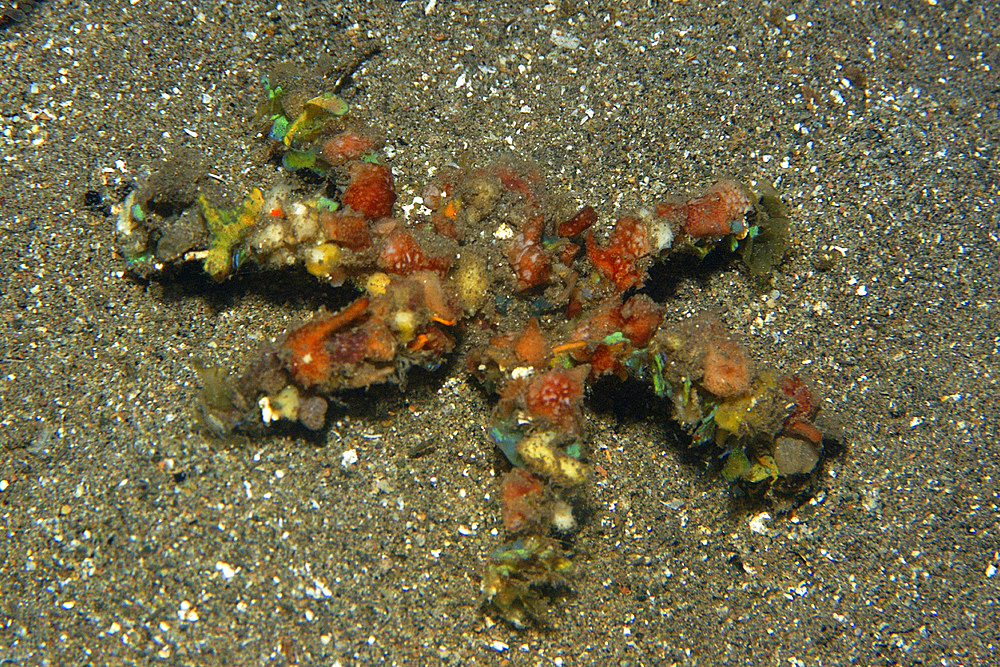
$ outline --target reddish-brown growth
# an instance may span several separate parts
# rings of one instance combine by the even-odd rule
[[[450,266],[450,258],[446,256],[436,257],[427,255],[416,240],[408,231],[397,228],[390,232],[383,245],[378,262],[380,268],[387,272],[403,275],[408,275],[417,271],[428,270],[433,271],[442,276],[446,274]]]
[[[591,366],[591,373],[595,378],[608,373],[620,373],[621,361],[618,352],[621,348],[621,344],[614,345],[600,344],[589,355],[588,362]]]
[[[811,423],[800,419],[786,424],[781,434],[783,435],[794,437],[804,440],[818,446],[822,443],[822,433]]]
[[[354,162],[349,166],[350,180],[348,185],[341,197],[341,202],[355,211],[361,213],[371,220],[390,215],[397,196],[394,190],[394,182],[390,169],[384,165],[365,162]]]
[[[809,420],[814,416],[818,410],[813,393],[807,384],[798,375],[791,375],[783,378],[780,383],[779,388],[783,394],[789,398],[793,404],[790,417]]]
[[[647,346],[660,325],[663,317],[663,309],[647,295],[635,295],[627,300],[621,309],[621,317],[624,321],[621,328],[623,335],[637,348],[643,348]]]
[[[742,223],[752,205],[743,188],[731,181],[721,181],[712,185],[703,196],[688,201],[687,219],[685,230],[693,236],[712,236],[738,232],[745,228]]]
[[[370,361],[387,362],[394,360],[396,355],[396,339],[389,327],[383,322],[370,320],[362,327],[364,335],[362,358]]]
[[[519,362],[530,366],[539,367],[544,363],[549,353],[549,346],[539,326],[536,318],[532,317],[522,333],[514,340],[513,347]]]
[[[679,221],[686,233],[694,237],[722,236],[733,233],[740,233],[746,231],[745,218],[752,207],[752,203],[744,189],[737,183],[730,181],[720,181],[715,183],[701,196],[690,199],[685,202],[661,202],[656,205],[656,214],[660,217]]]
[[[407,344],[407,348],[412,352],[420,352],[431,355],[437,356],[446,354],[451,352],[454,347],[455,342],[454,338],[441,328],[434,325],[428,325],[424,331]]]
[[[720,397],[729,397],[744,393],[749,389],[750,381],[750,371],[746,355],[741,346],[732,340],[725,339],[710,342],[710,346],[703,357],[703,372],[702,385],[710,392]]]
[[[520,194],[521,198],[520,204],[521,212],[525,218],[530,219],[544,216],[541,174],[535,169],[522,165],[516,168],[514,166],[501,164],[486,170],[486,172],[499,179],[503,188],[509,192]],[[540,242],[541,234],[534,240]]]
[[[509,191],[518,193],[533,202],[537,196],[535,190],[541,179],[541,175],[536,170],[523,168],[517,169],[508,165],[497,165],[492,168],[493,174],[499,178],[503,187]]]
[[[513,239],[508,250],[508,256],[516,277],[518,291],[526,290],[548,281],[551,274],[551,259],[542,244],[526,238],[524,234],[518,234]]]
[[[548,281],[551,274],[551,256],[541,242],[544,225],[544,217],[539,215],[532,218],[527,222],[522,230],[512,239],[508,248],[508,258],[514,271],[517,283],[516,289],[520,291],[532,288]]]
[[[643,277],[642,272],[637,265],[637,260],[648,254],[651,248],[646,227],[641,221],[633,217],[626,216],[618,220],[606,246],[600,248],[594,240],[593,232],[587,234],[587,254],[595,268],[605,277],[611,280],[620,292],[641,283]]]
[[[566,241],[559,253],[559,259],[567,267],[571,266],[573,262],[579,253],[581,247],[574,243]]]
[[[323,226],[327,239],[347,248],[355,250],[361,250],[372,246],[367,221],[363,215],[346,211],[339,211],[335,212],[323,211],[320,215],[320,221]]]
[[[462,234],[457,224],[454,216],[447,214],[455,210],[455,207],[448,205],[445,209],[435,211],[431,216],[431,222],[435,231],[439,234],[455,239],[462,239]]]
[[[287,360],[287,366],[297,382],[306,388],[323,383],[329,378],[332,372],[332,356],[327,344],[331,336],[336,332],[354,322],[365,314],[370,302],[366,296],[355,301],[337,314],[321,317],[305,324],[289,333],[282,346]]]
[[[364,135],[352,130],[346,130],[327,140],[320,149],[320,155],[328,164],[336,166],[342,165],[352,160],[357,160],[367,153],[373,152],[376,147],[374,138]]]
[[[422,192],[422,198],[425,206],[436,212],[448,199],[455,190],[455,185],[451,182],[433,182],[426,185]]]
[[[578,416],[584,393],[584,383],[590,371],[590,366],[584,365],[568,370],[553,370],[540,375],[530,382],[525,393],[525,403],[527,410],[533,417],[542,419],[571,433],[575,433],[579,431]]]
[[[565,237],[570,237],[578,235],[593,225],[597,220],[597,215],[595,210],[590,205],[586,205],[569,219],[559,225],[557,230],[559,235]]]
[[[439,274],[432,271],[419,271],[412,274],[411,278],[423,287],[423,304],[430,312],[431,316],[439,322],[446,325],[452,325],[461,312],[461,307],[456,301],[452,293],[446,288],[446,284],[441,278]]]
[[[501,485],[501,509],[504,526],[508,531],[515,532],[536,526],[542,517],[544,507],[545,487],[539,478],[524,470],[514,469],[504,475]]]
[[[822,433],[810,422],[819,410],[815,395],[809,386],[798,375],[791,375],[782,379],[779,386],[780,391],[790,399],[791,403],[789,415],[785,418],[784,433],[810,442],[818,446],[822,440]]]
[[[606,373],[620,371],[622,353],[626,352],[627,342],[622,341],[609,344],[603,341],[610,335],[620,331],[631,342],[631,335],[639,335],[643,333],[644,326],[640,324],[642,307],[638,303],[629,309],[630,315],[636,319],[631,331],[628,326],[628,322],[623,316],[623,308],[616,297],[607,300],[592,313],[577,325],[569,336],[567,347],[572,346],[574,342],[583,343],[571,351],[572,357],[578,362],[584,362],[591,365],[591,376],[595,378]]]
[[[622,317],[621,308],[617,296],[606,300],[592,311],[586,318],[576,325],[569,337],[569,341],[585,341],[589,343],[597,343],[608,335],[621,330],[625,322]],[[583,361],[586,357],[575,355],[578,361]]]

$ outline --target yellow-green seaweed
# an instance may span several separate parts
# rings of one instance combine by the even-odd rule
[[[202,210],[202,215],[212,237],[204,265],[205,272],[217,281],[223,281],[228,277],[233,267],[233,253],[235,246],[241,242],[250,228],[254,226],[263,207],[263,194],[260,189],[254,188],[240,206],[234,209],[219,209],[212,206],[203,195],[198,195]]]
[[[293,141],[309,141],[321,129],[323,124],[332,116],[341,116],[347,113],[348,109],[347,103],[337,96],[330,93],[325,93],[306,102],[303,110],[288,129],[283,138],[285,146],[291,146]]]

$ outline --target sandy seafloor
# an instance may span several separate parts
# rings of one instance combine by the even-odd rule
[[[483,2],[86,3],[50,0],[0,32],[1,249],[0,253],[0,663],[15,665],[154,664],[995,665],[1000,620],[998,322],[998,13],[990,4],[954,1],[865,3],[564,2],[560,5]],[[846,453],[826,464],[814,502],[750,530],[756,512],[734,505],[725,482],[668,440],[666,421],[621,395],[591,397],[591,455],[605,470],[588,491],[592,510],[577,541],[582,567],[573,595],[554,605],[548,630],[516,632],[477,608],[483,556],[499,542],[496,461],[484,433],[491,403],[462,373],[462,364],[348,401],[318,438],[287,430],[257,439],[212,440],[197,431],[197,358],[239,370],[260,348],[324,303],[343,303],[336,291],[251,273],[218,287],[192,273],[182,283],[130,280],[114,248],[113,223],[84,205],[87,189],[116,194],[175,144],[193,147],[233,197],[281,178],[250,126],[263,75],[278,62],[313,63],[373,45],[382,49],[361,66],[343,94],[387,133],[402,204],[418,193],[431,168],[456,160],[479,163],[504,152],[536,161],[558,187],[598,209],[605,229],[615,214],[666,194],[700,189],[718,174],[777,185],[795,220],[791,257],[763,292],[735,266],[681,281],[667,305],[676,314],[707,308],[720,312],[761,365],[808,373],[825,393],[824,414],[842,425]],[[340,463],[348,448],[360,457],[349,472]]]

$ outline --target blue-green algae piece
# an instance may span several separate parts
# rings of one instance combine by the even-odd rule
[[[339,116],[346,114],[349,108],[347,103],[343,99],[332,93],[323,93],[319,96],[311,99],[304,105],[308,108],[313,107],[320,111],[330,115]]]
[[[510,422],[501,422],[491,427],[488,433],[490,438],[501,451],[512,465],[521,468],[525,468],[525,463],[516,450],[516,445],[522,438],[524,434],[521,430],[511,426]]]
[[[502,546],[494,550],[491,556],[497,560],[526,559],[532,556],[537,545],[535,542],[526,542],[522,539],[518,539],[511,544]]]
[[[690,377],[685,375],[682,379],[682,397],[685,404],[690,402],[692,383]]]
[[[543,236],[542,241],[543,247],[548,250],[552,250],[558,245],[561,240],[561,237],[553,236],[547,234]]]
[[[625,340],[625,336],[622,332],[618,331],[608,335],[604,338],[602,342],[608,345],[612,345],[616,344]]]
[[[661,352],[653,355],[652,359],[653,363],[653,377],[654,391],[660,398],[665,395],[670,396],[672,392],[670,388],[665,381],[663,374],[664,368],[664,358]]]
[[[637,377],[641,379],[645,377],[647,358],[648,356],[647,349],[635,351],[626,358],[624,362],[625,366],[634,372]]]
[[[498,294],[495,298],[495,306],[499,315],[506,315],[510,301],[512,300],[512,296],[505,294]]]
[[[340,205],[340,203],[321,195],[316,199],[316,208],[320,210],[324,210],[332,212],[338,210]]]
[[[538,296],[531,300],[531,308],[533,313],[540,314],[548,312],[556,308],[556,306],[549,300],[541,296]]]
[[[573,368],[577,365],[570,355],[566,353],[560,353],[555,360],[555,364],[562,368],[569,369]]]
[[[268,98],[261,102],[256,109],[255,119],[268,118],[274,120],[280,117],[284,117],[284,112],[282,102],[284,91],[281,86],[271,87],[267,76],[262,76],[262,83]]]
[[[282,86],[276,86],[272,88],[269,81],[269,77],[265,74],[266,75],[262,75],[261,80],[269,99],[272,99],[279,96],[283,94]]]
[[[693,440],[694,444],[700,444],[711,440],[715,432],[714,416],[719,406],[713,405],[709,413],[702,417],[693,435]]]
[[[144,221],[146,217],[146,213],[140,204],[136,203],[132,207],[130,211],[133,218],[140,222]]]
[[[543,575],[547,572],[565,572],[572,569],[572,562],[564,556],[557,543],[549,538],[536,535],[530,535],[495,548],[490,555],[490,559],[502,574],[509,574],[519,571],[529,574],[524,568],[537,568],[533,574]]]
[[[576,459],[580,459],[582,453],[581,442],[574,442],[566,447],[566,454]]]
[[[275,141],[283,141],[287,133],[290,124],[287,118],[283,116],[277,116],[273,118],[272,125],[269,134],[269,138]]]
[[[697,245],[693,245],[689,246],[692,252],[702,261],[711,251],[715,247],[714,243],[706,246]]]

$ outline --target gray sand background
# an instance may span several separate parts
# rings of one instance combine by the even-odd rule
[[[998,12],[988,3],[933,1],[866,3],[563,2],[554,5],[489,2],[84,3],[50,0],[0,32],[0,226],[0,661],[4,664],[533,664],[983,665],[1000,645],[998,321]],[[262,75],[280,61],[311,68],[322,55],[340,59],[373,45],[381,49],[360,67],[343,94],[387,133],[402,204],[418,194],[431,167],[510,154],[535,160],[555,185],[598,209],[605,229],[615,214],[664,194],[698,190],[719,174],[777,185],[795,220],[791,258],[764,291],[733,267],[680,282],[667,304],[671,313],[717,309],[761,364],[808,373],[825,392],[824,413],[842,425],[846,453],[825,466],[818,495],[792,516],[768,518],[734,504],[723,480],[683,454],[662,418],[634,408],[626,395],[593,396],[589,416],[592,456],[606,471],[589,492],[593,510],[577,543],[584,566],[573,595],[554,605],[549,631],[516,632],[477,609],[483,556],[500,542],[494,453],[483,432],[491,405],[455,364],[434,377],[414,377],[405,394],[389,387],[349,401],[319,438],[284,430],[260,439],[209,440],[196,429],[197,359],[239,370],[266,344],[321,305],[343,303],[336,290],[246,276],[217,287],[193,273],[180,283],[131,281],[113,247],[112,222],[85,205],[87,189],[115,194],[175,145],[193,147],[232,198],[278,179],[251,127]],[[353,448],[360,460],[345,471],[341,453]]]

